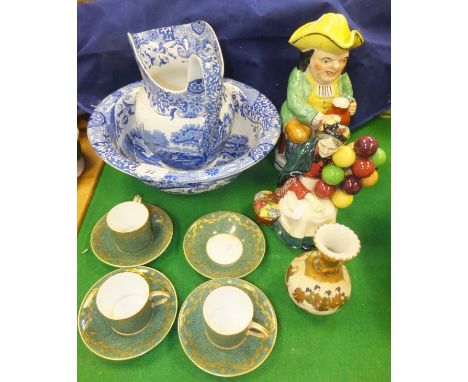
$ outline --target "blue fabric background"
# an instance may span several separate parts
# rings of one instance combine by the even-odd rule
[[[197,20],[205,20],[213,27],[220,41],[225,63],[225,76],[248,84],[265,94],[279,109],[286,96],[287,80],[290,72],[297,62],[299,51],[288,44],[288,39],[295,30],[305,23],[315,20],[324,13],[331,12],[344,14],[352,29],[359,29],[366,42],[360,47],[351,51],[347,70],[351,79],[358,105],[358,110],[351,123],[351,127],[359,126],[390,106],[390,1],[360,0],[203,0],[97,0],[78,6],[78,40],[77,44],[78,58],[78,106],[89,112],[106,96],[115,90],[141,78],[126,36],[126,32],[139,32],[155,28],[186,23]]]

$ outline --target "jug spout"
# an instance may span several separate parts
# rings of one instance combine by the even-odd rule
[[[183,92],[192,80],[200,80],[203,76],[202,65],[198,57],[214,61],[220,72],[218,77],[222,78],[224,73],[224,62],[217,37],[210,25],[203,21],[197,21],[190,24],[160,28],[138,33],[128,33],[127,35],[144,82],[149,87],[153,85],[170,92]]]

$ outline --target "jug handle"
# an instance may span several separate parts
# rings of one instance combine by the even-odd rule
[[[189,60],[189,68],[188,79],[189,83],[197,78],[202,78],[205,96],[208,102],[207,103],[208,109],[212,107],[214,111],[219,111],[219,106],[222,100],[222,91],[223,89],[221,67],[213,50],[213,55],[208,51],[202,51],[200,55],[192,54]],[[218,117],[218,113],[210,112],[207,110],[207,124],[212,127],[217,121]]]

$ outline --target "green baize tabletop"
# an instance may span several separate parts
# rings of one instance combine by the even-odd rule
[[[267,360],[257,369],[236,379],[263,381],[390,381],[390,248],[391,244],[390,219],[390,119],[375,118],[365,125],[353,131],[350,142],[363,135],[373,135],[387,154],[387,161],[379,170],[379,180],[375,186],[363,189],[355,196],[351,206],[338,212],[337,222],[349,226],[360,238],[362,248],[359,256],[347,265],[353,285],[351,298],[341,311],[329,316],[314,316],[298,308],[289,297],[285,285],[285,273],[292,259],[304,251],[286,247],[275,235],[271,227],[261,226],[267,244],[265,256],[259,268],[243,278],[259,287],[273,304],[278,319],[278,334],[275,346]],[[78,236],[77,261],[78,276],[77,295],[77,311],[86,293],[97,280],[115,269],[95,257],[89,244],[91,231],[96,222],[116,204],[133,199],[134,195],[141,194],[143,202],[159,206],[171,216],[174,227],[173,239],[163,255],[146,265],[160,271],[170,279],[178,294],[178,310],[191,291],[207,280],[191,268],[184,257],[182,244],[185,232],[194,221],[203,215],[216,210],[236,211],[254,219],[252,204],[254,195],[261,190],[274,190],[277,177],[273,164],[274,154],[270,153],[268,157],[243,173],[229,185],[212,191],[196,195],[183,195],[164,193],[109,166],[105,165]],[[176,320],[168,335],[156,348],[137,358],[124,361],[112,361],[100,358],[87,348],[77,332],[78,381],[91,381],[206,381],[220,379],[201,370],[188,359],[179,343]]]

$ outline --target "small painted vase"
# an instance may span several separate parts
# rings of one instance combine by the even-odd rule
[[[318,315],[328,315],[336,312],[349,300],[351,293],[351,280],[344,263],[357,256],[360,250],[360,242],[357,236],[352,230],[345,226],[337,223],[321,225],[314,236],[314,243],[317,250],[304,253],[294,259],[287,270],[286,283],[289,295],[296,305],[310,313]]]

